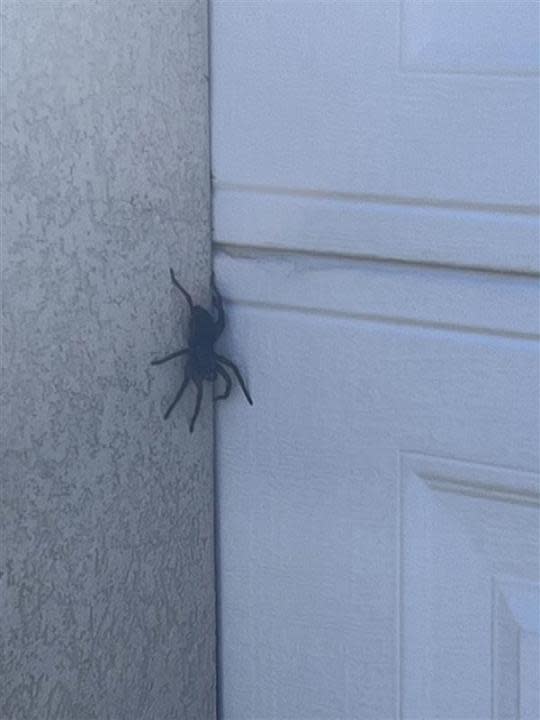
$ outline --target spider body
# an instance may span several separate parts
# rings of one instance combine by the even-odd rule
[[[212,275],[212,303],[217,312],[217,319],[213,318],[211,314],[202,306],[194,304],[190,295],[180,284],[177,280],[172,269],[169,270],[172,282],[181,292],[189,305],[191,313],[189,327],[188,343],[187,347],[152,362],[151,365],[158,365],[181,356],[188,356],[184,368],[184,381],[164,416],[166,420],[182,396],[190,380],[194,383],[197,389],[197,395],[195,409],[190,424],[190,432],[193,432],[196,420],[201,406],[203,390],[203,381],[215,382],[220,375],[226,382],[225,391],[220,395],[214,396],[214,400],[226,399],[229,395],[232,387],[232,380],[225,366],[233,371],[237,378],[247,400],[252,405],[252,400],[238,368],[231,361],[215,352],[214,345],[222,333],[225,326],[225,318],[222,299],[216,287]]]

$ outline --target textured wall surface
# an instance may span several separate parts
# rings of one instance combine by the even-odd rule
[[[151,357],[181,346],[187,314],[179,294],[171,288],[168,273],[170,264],[199,301],[206,301],[210,259],[209,224],[206,2],[196,1],[124,0],[7,2],[1,3],[4,76],[2,276],[3,283],[2,518],[2,654],[1,719],[203,719],[215,716],[212,443],[211,408],[207,397],[193,436],[187,430],[195,398],[190,390],[168,423],[161,417],[179,384],[180,362],[150,369]]]

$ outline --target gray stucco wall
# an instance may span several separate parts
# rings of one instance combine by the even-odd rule
[[[206,0],[3,1],[1,10],[4,73],[2,234],[3,336],[1,587],[2,680],[0,687],[1,719],[196,719],[213,718],[215,704],[212,443],[211,404],[207,396],[193,436],[187,432],[194,401],[191,389],[168,423],[161,418],[181,380],[180,362],[149,368],[150,358],[181,346],[187,308],[171,286],[167,270],[171,265],[199,301],[206,301],[210,267]]]

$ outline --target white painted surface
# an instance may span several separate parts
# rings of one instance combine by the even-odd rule
[[[413,41],[431,46],[430,23],[445,26],[451,8],[452,24],[473,22],[473,34],[466,34],[471,48],[500,45],[500,25],[508,25],[508,13],[515,16],[504,54],[491,56],[512,69],[508,47],[514,48],[512,58],[538,56],[538,3],[512,2],[407,3],[403,13],[399,2],[314,2],[301,0],[246,2],[229,1],[212,3],[212,82],[213,170],[216,182],[215,238],[220,242],[292,247],[310,250],[533,271],[540,267],[537,234],[539,142],[537,74],[491,74],[428,72],[411,72],[402,66],[401,55]],[[454,31],[456,62],[461,59],[460,44],[466,41]],[[440,26],[433,54],[440,56]],[[522,41],[508,45],[521,27]],[[523,66],[535,71],[528,59]]]
[[[489,210],[464,207],[442,207],[402,202],[306,191],[275,190],[267,186],[253,187],[218,183],[214,193],[215,238],[218,242],[246,247],[263,247],[276,250],[286,249],[312,253],[401,260],[518,272],[538,272],[540,268],[540,254],[538,217],[536,213],[507,212],[494,208]]]
[[[402,713],[407,718],[429,717],[488,718],[529,717],[520,712],[520,695],[533,699],[539,691],[537,659],[534,654],[540,639],[538,576],[538,480],[535,474],[495,466],[406,454],[401,455],[401,488],[400,585]],[[515,657],[502,642],[503,633],[509,634],[517,650]],[[525,644],[521,639],[523,631],[531,635]],[[505,602],[505,613],[501,613],[501,602]]]
[[[530,27],[539,8],[535,2],[233,2],[212,3],[212,117],[216,274],[229,304],[231,353],[245,370],[256,406],[248,408],[239,392],[218,410],[218,490],[220,541],[221,703],[225,720],[331,720],[531,718],[538,716],[539,594],[539,383],[538,112],[536,37]]]
[[[476,0],[469,2],[450,0],[402,0],[402,18],[400,30],[402,68],[409,70],[471,74],[522,75],[539,74],[539,3],[535,0]]]

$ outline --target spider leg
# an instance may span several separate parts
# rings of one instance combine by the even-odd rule
[[[178,392],[173,401],[166,412],[164,416],[165,421],[169,417],[172,411],[181,398],[188,384],[190,378],[187,376],[185,376],[182,384]]]
[[[200,410],[202,398],[203,391],[202,382],[200,381],[195,381],[197,386],[197,396],[195,408],[193,416],[190,423],[190,433],[193,433],[195,422],[198,416]]]
[[[216,339],[220,336],[224,329],[225,325],[225,317],[222,297],[217,288],[215,282],[215,278],[212,272],[211,281],[211,285],[213,293],[212,300],[213,305],[217,310],[218,314],[218,318],[215,324],[216,330]]]
[[[184,296],[188,303],[191,310],[193,309],[193,302],[191,296],[180,284],[174,275],[174,271],[170,267],[170,273],[171,279],[173,283],[181,292]]]
[[[223,393],[214,397],[214,402],[222,399],[226,399],[230,394],[232,386],[232,380],[230,376],[225,369],[218,365],[217,364],[216,369],[217,373],[221,375],[225,379],[226,387]]]
[[[250,405],[253,405],[253,402],[246,386],[238,368],[234,363],[223,356],[216,354],[216,358],[223,364],[227,366],[232,369],[235,374],[244,393]]]
[[[190,349],[186,348],[179,351],[177,351],[168,355],[163,358],[151,361],[151,365],[159,365],[182,355],[186,354]]]

